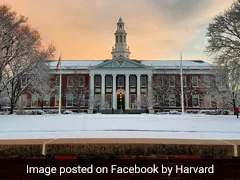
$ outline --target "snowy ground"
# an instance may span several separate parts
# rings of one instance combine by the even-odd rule
[[[221,140],[228,139],[236,139],[240,140],[240,119],[238,119],[234,116],[214,115],[148,115],[144,114],[140,115],[105,115],[97,114],[89,115],[87,114],[83,115],[16,115],[0,116],[0,139],[23,139],[66,138],[162,138],[185,139],[217,139]]]

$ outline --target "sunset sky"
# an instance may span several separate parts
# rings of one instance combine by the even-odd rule
[[[131,59],[152,60],[158,60],[179,59],[180,52],[183,52],[183,59],[200,59],[210,61],[210,58],[204,53],[204,49],[207,43],[207,39],[205,36],[208,24],[214,16],[230,6],[233,0],[2,0],[1,3],[9,4],[18,13],[29,18],[29,23],[41,33],[44,44],[48,44],[53,42],[56,47],[56,59],[61,52],[64,60],[90,60],[107,59],[111,58],[111,49],[114,44],[114,33],[116,30],[116,23],[121,15],[125,24],[125,28],[128,34],[127,39],[127,43],[130,47],[131,55]]]

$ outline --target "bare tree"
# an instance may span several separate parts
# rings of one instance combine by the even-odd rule
[[[68,82],[72,84],[70,85],[69,85],[66,91],[66,94],[71,94],[73,97],[73,102],[77,107],[78,112],[80,112],[82,106],[85,106],[87,102],[88,92],[89,92],[87,87],[85,86],[85,82],[83,82],[80,80],[80,76],[73,76],[71,82],[70,81]]]
[[[170,83],[169,76],[164,75],[162,76],[156,77],[156,78],[153,82],[152,86],[153,92],[152,91],[153,100],[153,104],[154,106],[159,108],[159,111],[164,111],[165,108],[171,106],[171,105],[175,107],[176,103],[180,104],[180,96],[181,92],[180,83],[180,77],[178,76],[171,76],[174,77],[174,83],[171,87]],[[184,100],[184,106],[186,107],[188,106],[188,102],[189,100],[196,91],[196,87],[193,86],[192,82],[189,82],[188,84],[187,79],[186,81],[183,88]],[[171,99],[171,95],[173,96]]]
[[[239,95],[240,91],[239,86],[240,82],[235,79],[235,76],[239,76],[240,74],[239,75],[240,72],[236,71],[235,73],[229,73],[229,69],[225,67],[219,68],[221,67],[217,67],[212,70],[216,73],[213,74],[215,75],[211,77],[210,82],[210,88],[208,88],[206,92],[214,98],[216,102],[222,102],[222,106],[226,108],[230,108],[230,107],[234,109],[239,102]],[[232,75],[233,75],[233,77],[229,76]]]
[[[5,74],[7,75],[6,81],[2,81],[3,85],[4,86],[10,100],[11,108],[10,114],[12,114],[16,104],[20,96],[26,92],[30,86],[34,81],[39,81],[40,77],[41,79],[43,75],[42,73],[42,69],[45,65],[45,60],[52,56],[52,54],[54,50],[54,48],[50,47],[47,51],[43,52],[37,52],[30,47],[28,56],[22,59],[14,59],[16,60],[10,62],[8,70]]]
[[[236,0],[231,6],[231,7],[226,10],[222,13],[216,16],[213,20],[209,25],[207,34],[208,40],[208,45],[206,48],[207,53],[214,58],[214,63],[218,66],[220,66],[219,69],[224,69],[226,79],[228,84],[225,86],[228,88],[223,91],[228,93],[228,98],[231,99],[234,109],[237,103],[235,102],[239,92],[239,84],[240,78],[239,74],[240,70],[240,27],[240,0]]]
[[[38,76],[35,77],[27,89],[28,92],[30,93],[34,93],[38,95],[38,99],[39,97],[41,100],[42,111],[44,108],[44,102],[49,100],[54,92],[58,89],[57,88],[53,83],[51,79],[52,75],[50,72],[50,68],[48,67],[47,63],[43,63],[41,67],[42,68],[39,68]]]
[[[26,46],[25,45],[24,47],[22,42],[25,38],[26,34],[28,34],[29,29],[27,23],[26,25],[27,20],[25,17],[16,15],[16,12],[12,11],[10,7],[5,5],[0,5],[0,83],[1,81],[3,76],[3,72],[6,67],[13,59],[18,57],[19,58],[23,57],[25,52],[24,50]],[[3,86],[0,90],[0,91],[3,90]]]
[[[45,60],[53,56],[55,49],[53,45],[50,45],[45,51],[42,45],[40,36],[39,32],[34,29],[27,24],[27,19],[22,16],[18,16],[16,12],[12,11],[10,7],[1,4],[0,9],[0,75],[0,92],[6,91],[8,96],[10,100],[11,108],[11,112],[12,114],[18,99],[27,89],[32,82],[42,77],[41,70],[45,63]],[[24,86],[22,86],[22,81],[27,80]]]

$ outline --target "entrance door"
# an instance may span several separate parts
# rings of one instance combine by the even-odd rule
[[[120,109],[125,110],[125,94],[120,94],[122,93],[118,94],[117,95],[117,109],[122,110]]]

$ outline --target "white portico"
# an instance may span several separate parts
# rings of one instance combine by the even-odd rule
[[[141,102],[141,98],[145,97],[145,98],[149,97],[148,92],[150,95],[151,91],[152,73],[152,68],[148,66],[144,65],[139,62],[125,58],[125,57],[120,56],[110,60],[108,60],[98,65],[94,66],[89,69],[90,73],[90,96],[93,100],[97,95],[101,100],[102,104],[102,108],[105,108],[103,104],[107,104],[107,108],[113,108],[114,110],[119,109],[126,109],[141,108],[141,104],[137,105],[137,102]]]

